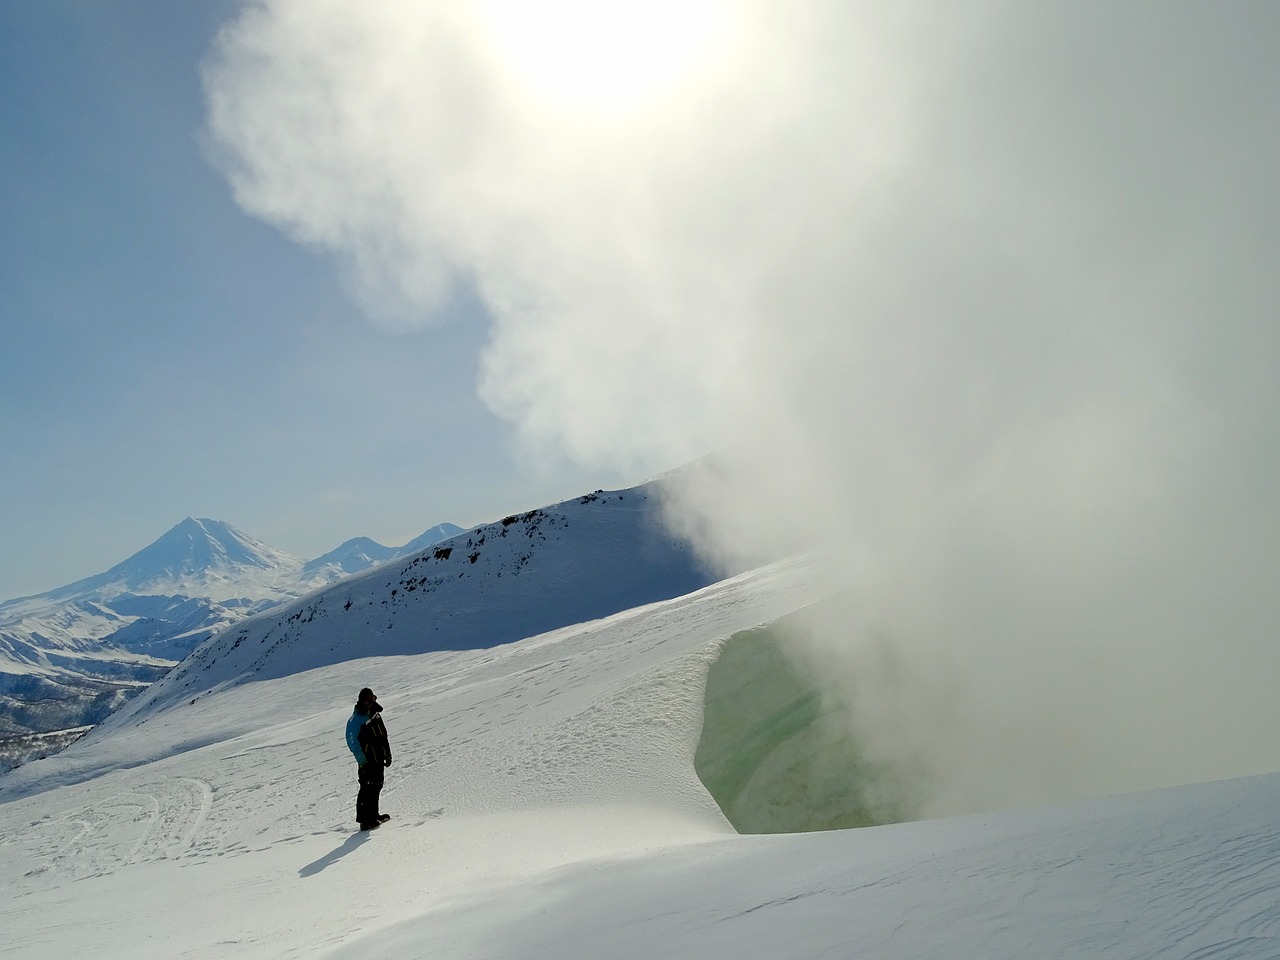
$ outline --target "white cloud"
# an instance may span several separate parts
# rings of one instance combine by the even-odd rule
[[[515,69],[474,5],[278,0],[251,5],[223,35],[206,71],[212,136],[242,206],[299,238],[343,256],[370,311],[403,323],[428,319],[462,282],[482,297],[494,321],[479,390],[533,447],[558,446],[580,460],[657,467],[714,447],[729,450],[729,474],[688,498],[709,549],[747,554],[784,538],[838,547],[861,627],[831,631],[845,650],[887,642],[922,677],[950,662],[971,727],[949,733],[953,784],[977,768],[1009,784],[1060,757],[1042,793],[1135,786],[1274,767],[1280,711],[1265,679],[1276,675],[1276,601],[1265,577],[1277,567],[1276,452],[1276,200],[1269,181],[1280,151],[1272,111],[1278,14],[1269,5],[1129,4],[904,4],[708,4],[719,26],[700,58],[667,57],[652,14],[637,35],[656,49],[644,59],[612,21],[575,41],[599,47],[575,62],[593,97]],[[656,60],[678,65],[648,86],[603,73]],[[677,8],[670,8],[670,36],[685,43]]]

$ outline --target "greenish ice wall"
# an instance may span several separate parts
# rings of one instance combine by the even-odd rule
[[[695,771],[738,833],[784,833],[860,827],[910,819],[914,813],[903,780],[887,762],[870,760],[856,732],[853,707],[832,693],[832,685],[816,681],[821,666],[804,654],[794,621],[784,620],[729,637],[708,673],[702,731],[695,755]]]

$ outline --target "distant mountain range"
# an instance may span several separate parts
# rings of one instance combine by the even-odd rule
[[[143,549],[103,573],[39,594],[0,603],[0,770],[65,742],[80,729],[97,723],[168,670],[196,646],[240,619],[302,596],[378,564],[419,552],[464,530],[455,524],[439,524],[401,547],[387,547],[367,538],[356,538],[313,560],[305,561],[270,546],[219,520],[187,518]]]

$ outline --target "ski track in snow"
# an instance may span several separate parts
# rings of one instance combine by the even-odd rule
[[[109,874],[131,864],[170,858],[177,859],[199,849],[198,839],[212,805],[212,789],[206,781],[190,777],[149,777],[118,791],[111,790],[87,804],[51,812],[31,822],[23,832],[0,839],[0,850],[30,864],[25,877],[37,877],[56,883]]]

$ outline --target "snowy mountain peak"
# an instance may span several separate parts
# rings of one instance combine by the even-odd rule
[[[325,582],[299,583],[304,561],[247,535],[224,521],[187,517],[152,543],[106,571],[40,595],[4,603],[5,607],[65,602],[80,599],[111,599],[123,594],[202,596],[216,601],[246,598],[282,599]]]
[[[386,561],[416,553],[464,532],[464,528],[451,523],[444,523],[434,526],[400,548],[387,547],[367,537],[358,537],[348,540],[332,551],[306,562],[303,568],[304,573],[328,574],[332,578],[359,572]]]
[[[427,548],[464,532],[463,528],[455,524],[449,523],[443,523],[430,528],[418,537],[401,547],[395,552],[395,556],[405,556]]]
[[[188,517],[144,550],[124,562],[145,575],[181,576],[200,572],[212,567],[256,567],[266,569],[297,565],[295,559],[245,534],[223,521]]]
[[[304,566],[304,572],[323,571],[328,567],[344,573],[358,572],[390,559],[396,556],[396,550],[378,543],[368,537],[357,537],[346,541],[332,551],[309,561]]]
[[[226,522],[204,518],[187,517],[154,542],[101,575],[105,582],[122,583],[138,593],[159,584],[177,584],[191,580],[233,576],[260,571],[266,572],[299,569],[301,561],[238,530]]]

